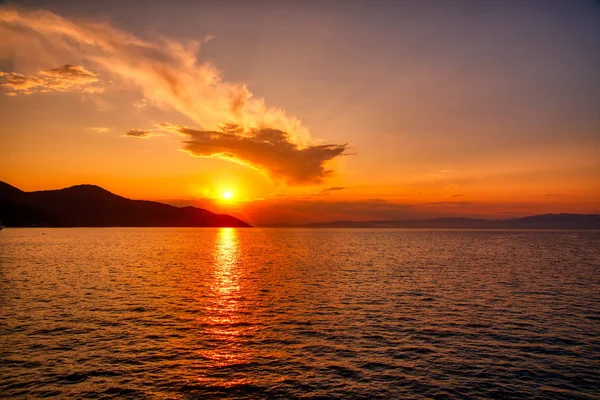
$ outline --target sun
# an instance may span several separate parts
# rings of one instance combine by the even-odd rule
[[[239,199],[238,197],[239,193],[235,188],[231,186],[226,186],[224,185],[218,188],[216,192],[217,196],[216,196],[220,203],[225,204],[236,204]]]

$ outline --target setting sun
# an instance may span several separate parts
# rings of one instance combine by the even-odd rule
[[[223,198],[227,200],[231,199],[233,196],[231,191],[225,191],[223,194]]]

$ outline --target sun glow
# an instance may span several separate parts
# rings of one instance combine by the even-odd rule
[[[223,192],[223,197],[225,200],[229,200],[233,198],[233,195],[231,191],[227,191]]]

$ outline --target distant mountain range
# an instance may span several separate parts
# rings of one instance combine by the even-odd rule
[[[338,221],[297,225],[285,225],[289,227],[334,228],[416,228],[439,229],[600,229],[600,215],[596,214],[553,214],[537,215],[520,218],[497,220],[466,218],[443,218],[420,220],[362,221]]]
[[[194,207],[176,207],[158,202],[128,199],[114,194],[100,187],[92,185],[80,185],[58,190],[26,192],[0,181],[0,218],[7,227],[47,226],[56,227],[109,227],[113,226],[132,227],[249,227],[250,225],[232,216],[223,214],[215,214],[207,210]]]

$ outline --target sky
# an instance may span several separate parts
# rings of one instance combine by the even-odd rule
[[[234,215],[256,225],[347,220],[414,219],[453,216],[501,219],[549,212],[599,213],[600,205],[600,3],[591,0],[539,1],[432,1],[307,1],[101,1],[25,1],[0,4],[0,179],[25,191],[56,189],[84,183],[96,184],[125,197],[196,206]]]

